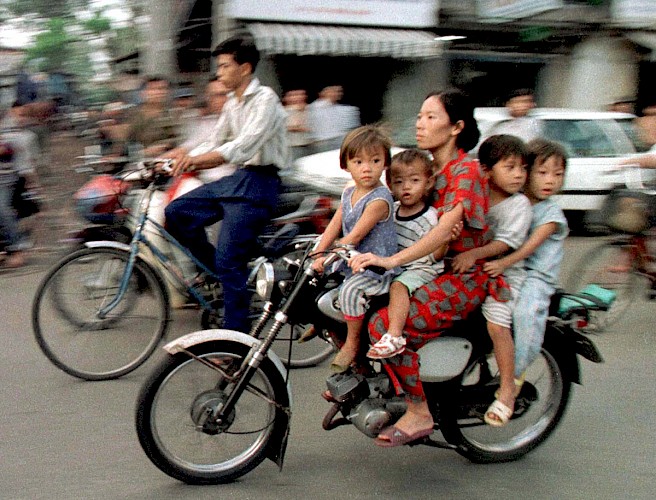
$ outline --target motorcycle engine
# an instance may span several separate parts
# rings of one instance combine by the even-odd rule
[[[341,410],[344,416],[348,420],[359,430],[366,435],[373,438],[385,427],[392,424],[401,417],[406,410],[406,404],[403,398],[395,397],[390,398],[389,395],[393,393],[389,378],[383,374],[379,374],[373,377],[367,378],[360,374],[347,372],[333,375],[327,379],[327,387],[333,398],[340,403]]]

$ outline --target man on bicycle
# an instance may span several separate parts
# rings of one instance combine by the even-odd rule
[[[176,148],[164,155],[175,160],[172,175],[179,175],[188,171],[212,168],[227,163],[238,166],[235,173],[214,182],[201,186],[174,200],[165,209],[167,229],[204,264],[217,272],[223,286],[225,303],[225,328],[248,332],[249,326],[248,317],[250,297],[246,285],[248,274],[247,265],[255,250],[258,236],[272,217],[277,201],[280,185],[278,170],[287,166],[288,150],[286,139],[286,114],[278,97],[271,88],[261,85],[254,72],[259,60],[259,53],[252,39],[241,37],[232,37],[219,44],[211,54],[217,58],[217,77],[231,92],[210,139],[195,149]],[[216,250],[208,241],[204,228],[222,219]]]

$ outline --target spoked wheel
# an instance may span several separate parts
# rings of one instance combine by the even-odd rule
[[[298,341],[309,326],[310,325],[285,325],[274,342],[273,349],[282,361],[287,364],[292,368],[302,368],[315,366],[321,363],[333,355],[337,350],[334,343],[330,340],[319,334],[304,342]],[[291,354],[290,351],[290,342],[291,344]]]
[[[580,260],[566,285],[566,291],[574,293],[585,291],[586,287],[590,285],[595,285],[601,288],[601,293],[609,292],[614,298],[608,311],[591,311],[587,329],[590,332],[600,332],[619,321],[629,308],[633,300],[638,287],[639,277],[633,265],[633,248],[627,243],[620,241],[609,241],[595,247],[585,254]]]
[[[143,386],[138,399],[136,425],[139,440],[149,459],[166,474],[189,484],[216,484],[228,482],[247,473],[263,461],[272,437],[286,430],[286,419],[280,418],[289,403],[285,386],[279,373],[268,358],[263,361],[233,410],[222,422],[213,421],[211,415],[228,397],[235,384],[231,377],[241,365],[249,350],[247,346],[230,342],[210,342],[195,346],[190,349],[202,362],[182,353],[167,357]]]
[[[131,372],[147,360],[165,334],[170,317],[170,309],[166,289],[160,278],[143,262],[137,261],[129,280],[127,289],[122,299],[105,317],[97,313],[115,298],[127,263],[128,253],[119,250],[95,248],[78,251],[66,257],[51,270],[37,289],[32,309],[32,326],[38,345],[51,362],[70,375],[87,380],[104,380],[116,378]]]
[[[459,445],[458,452],[472,461],[482,463],[511,461],[519,458],[535,448],[547,438],[558,424],[565,410],[569,398],[571,382],[564,372],[556,357],[548,350],[543,348],[539,356],[526,370],[526,379],[515,405],[515,414],[509,423],[500,428],[491,427],[483,421],[485,411],[494,398],[494,391],[498,385],[486,380],[491,375],[498,375],[493,354],[489,354],[473,367],[465,377],[458,398],[467,399],[468,395],[479,393],[476,397],[482,404],[469,406],[467,412],[458,412],[459,405],[451,401],[444,404],[444,412],[440,420],[442,431],[449,442]],[[480,399],[481,391],[490,397]]]

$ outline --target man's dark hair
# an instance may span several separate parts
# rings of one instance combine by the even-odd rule
[[[253,74],[261,57],[252,37],[237,36],[233,36],[219,43],[212,52],[212,56],[215,57],[222,54],[229,54],[233,56],[235,61],[239,64],[249,63],[251,66]]]
[[[144,85],[148,84],[148,83],[164,81],[168,84],[170,84],[170,83],[169,79],[161,75],[152,75],[148,77],[147,77],[145,81],[144,80]]]
[[[528,88],[518,88],[520,89],[515,89],[510,92],[507,97],[506,102],[507,102],[514,98],[519,97],[528,96],[532,96],[534,95],[534,91],[532,89]]]
[[[479,163],[487,170],[492,169],[495,164],[504,159],[513,156],[517,156],[524,160],[527,155],[527,149],[525,143],[519,138],[513,135],[501,134],[489,136],[480,146],[478,152]]]

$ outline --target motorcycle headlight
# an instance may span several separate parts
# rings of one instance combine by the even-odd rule
[[[256,272],[255,285],[256,293],[264,300],[270,300],[272,294],[275,281],[274,269],[272,264],[269,262],[261,262]]]

